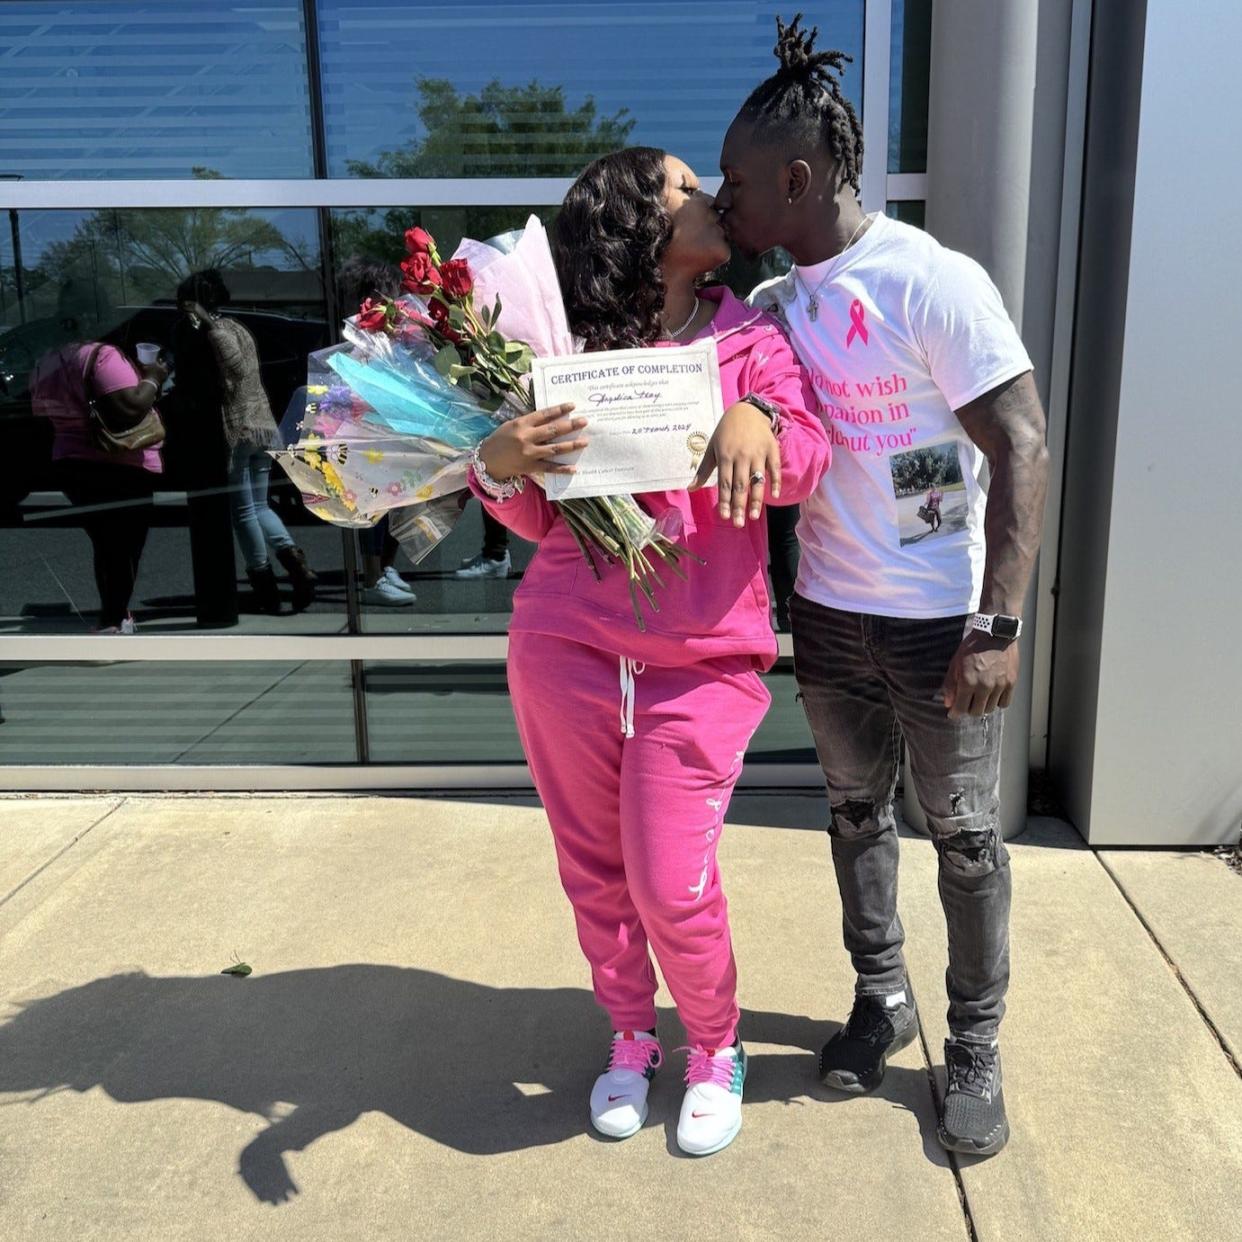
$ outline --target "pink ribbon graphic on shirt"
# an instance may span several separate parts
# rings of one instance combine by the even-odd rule
[[[846,338],[846,347],[850,347],[855,336],[860,336],[863,344],[867,345],[869,341],[869,334],[864,322],[865,316],[865,309],[860,300],[855,299],[850,306],[850,312],[851,326]]]

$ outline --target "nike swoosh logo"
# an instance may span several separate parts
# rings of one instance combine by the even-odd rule
[[[711,1113],[707,1113],[694,1112],[693,1111],[691,1115],[693,1119],[702,1119],[702,1118],[714,1116],[715,1115]]]
[[[616,1102],[616,1101],[628,1098],[628,1096],[623,1094],[624,1095],[608,1095],[608,1102]]]

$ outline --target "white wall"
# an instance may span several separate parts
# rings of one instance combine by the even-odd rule
[[[1242,5],[1235,0],[1148,0],[1128,289],[1106,568],[1094,755],[1088,836],[1091,843],[1213,843],[1236,838],[1242,815],[1242,383],[1242,111],[1236,61],[1242,42]]]

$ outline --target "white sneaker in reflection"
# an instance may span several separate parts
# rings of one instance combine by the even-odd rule
[[[413,597],[415,592],[392,565],[384,568],[380,579],[386,582],[398,590]]]
[[[387,607],[398,607],[411,606],[416,602],[413,592],[399,589],[382,576],[374,586],[364,588],[361,594],[361,600],[364,605]]]
[[[498,579],[507,578],[511,571],[511,558],[507,549],[502,558],[498,560],[489,558],[480,554],[471,559],[455,572],[455,578],[465,580],[472,580],[493,578]]]

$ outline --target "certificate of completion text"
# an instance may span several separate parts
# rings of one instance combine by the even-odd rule
[[[634,349],[534,359],[532,368],[535,402],[540,409],[572,401],[577,415],[589,421],[582,435],[588,442],[588,448],[564,459],[577,467],[574,475],[547,474],[542,481],[551,500],[682,489],[691,483],[723,411],[715,339],[709,339],[683,347]]]

